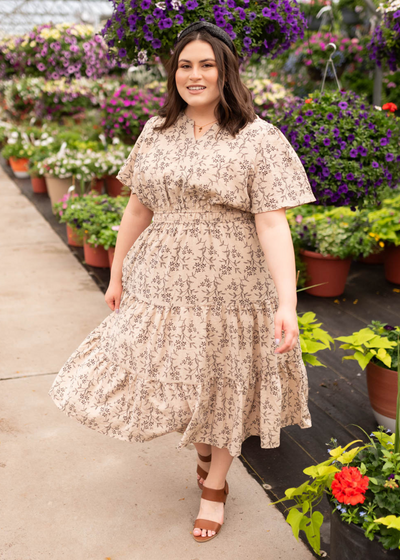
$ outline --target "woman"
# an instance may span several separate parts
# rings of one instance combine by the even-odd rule
[[[124,440],[142,442],[173,431],[183,434],[177,450],[193,442],[198,452],[198,483],[203,495],[192,536],[203,543],[217,535],[224,521],[224,506],[229,490],[226,477],[233,458],[240,455],[242,441],[251,435],[260,435],[262,448],[278,447],[280,428],[295,423],[306,429],[311,423],[307,402],[308,385],[298,337],[294,251],[284,209],[315,200],[301,162],[280,130],[255,115],[251,95],[240,79],[237,52],[228,34],[209,22],[194,22],[180,34],[168,64],[168,98],[158,115],[149,119],[117,178],[133,191],[120,226],[106,302],[113,312],[82,343],[59,372],[49,393],[58,407],[84,424],[104,434]]]

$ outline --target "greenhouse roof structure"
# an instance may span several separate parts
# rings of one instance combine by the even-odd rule
[[[30,30],[36,25],[52,22],[55,23],[72,22],[89,24],[93,25],[96,31],[100,30],[104,21],[112,14],[113,7],[112,3],[106,0],[0,0],[0,37],[5,37],[9,35],[22,35]]]

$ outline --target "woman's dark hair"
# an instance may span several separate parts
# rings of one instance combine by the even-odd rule
[[[165,104],[158,110],[158,116],[166,118],[163,123],[154,127],[154,130],[161,131],[166,129],[173,125],[181,112],[187,107],[187,103],[182,99],[177,89],[175,81],[175,74],[178,68],[179,56],[186,45],[194,40],[200,40],[208,42],[213,49],[218,71],[218,84],[220,95],[220,99],[216,109],[216,114],[221,130],[226,130],[234,137],[248,123],[254,121],[256,117],[251,92],[241,81],[239,71],[239,59],[235,49],[235,55],[225,43],[210,34],[204,29],[189,33],[179,41],[172,55],[165,64],[168,76],[167,87],[167,98]]]

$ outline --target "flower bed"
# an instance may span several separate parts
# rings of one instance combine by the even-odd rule
[[[367,104],[365,99],[351,92],[316,92],[288,112],[279,123],[279,127],[292,144],[305,168],[318,204],[355,207],[369,204],[376,205],[382,198],[387,186],[393,189],[400,184],[400,154],[399,150],[400,128],[400,121],[392,112],[395,106],[387,106],[388,112]]]
[[[36,76],[42,76],[50,80],[57,80],[63,77],[70,79],[78,79],[84,76],[96,79],[109,72],[116,64],[107,60],[107,46],[100,35],[95,35],[92,26],[77,24],[61,23],[35,26],[32,31],[21,37],[8,38],[0,43],[0,75],[2,79],[8,75],[22,72],[27,75]]]
[[[156,114],[158,108],[162,106],[164,102],[165,85],[161,85],[156,88],[153,83],[149,88],[140,88],[136,86],[130,87],[122,84],[115,92],[115,93],[102,104],[103,114],[103,119],[101,123],[104,128],[105,134],[110,138],[119,137],[128,144],[132,144],[139,135],[145,123],[148,119]]]

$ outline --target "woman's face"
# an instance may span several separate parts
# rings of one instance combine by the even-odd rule
[[[211,106],[215,107],[219,101],[220,95],[217,83],[218,77],[218,70],[215,59],[213,49],[209,43],[201,40],[194,40],[186,45],[180,54],[175,79],[178,92],[182,98],[188,105],[199,109]],[[204,86],[204,89],[192,91],[188,89],[191,86]]]

